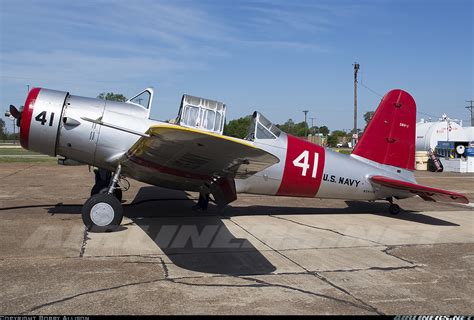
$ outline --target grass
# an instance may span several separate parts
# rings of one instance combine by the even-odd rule
[[[57,161],[57,158],[55,157],[44,156],[38,153],[23,149],[24,148],[2,148],[0,145],[0,163],[53,163]]]
[[[344,154],[350,155],[352,153],[352,149],[346,148],[332,148],[333,151],[338,152]]]
[[[39,155],[41,154],[31,151],[21,148],[1,148],[0,146],[0,156],[3,155],[20,155],[24,156],[29,155]]]
[[[33,158],[9,157],[1,157],[0,155],[0,164],[5,163],[51,163],[56,163],[57,162],[57,158],[53,157],[37,157]]]

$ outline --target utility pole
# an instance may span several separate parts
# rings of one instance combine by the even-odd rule
[[[314,129],[314,120],[317,118],[313,117],[310,117],[311,121],[311,127],[313,135],[314,135],[314,132],[315,134],[313,127]]]
[[[474,126],[474,122],[473,109],[474,108],[473,104],[474,100],[469,100],[465,102],[471,103],[470,104],[470,106],[466,106],[466,110],[467,108],[470,112],[470,116],[471,126]]]
[[[305,128],[304,135],[306,139],[307,136],[307,113],[310,111],[306,110],[303,110],[304,116]]]
[[[353,146],[354,148],[358,140],[357,123],[357,76],[360,65],[356,62],[353,64],[354,68],[354,120],[353,139]]]

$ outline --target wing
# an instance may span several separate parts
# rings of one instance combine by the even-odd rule
[[[418,195],[426,201],[453,202],[466,204],[470,203],[467,197],[462,194],[441,189],[434,188],[421,185],[404,181],[393,179],[387,177],[381,176],[373,176],[369,179],[374,183],[386,187],[398,190],[403,190]]]
[[[141,137],[127,153],[127,157],[122,165],[131,171],[143,181],[166,187],[185,190],[195,190],[205,183],[210,183],[219,179],[230,179],[237,178],[244,179],[270,166],[279,162],[278,158],[271,154],[254,146],[249,142],[239,139],[171,124],[153,125],[147,132],[149,137]]]

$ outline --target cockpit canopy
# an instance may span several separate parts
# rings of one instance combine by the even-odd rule
[[[146,110],[147,118],[149,118],[154,91],[153,87],[149,87],[139,93],[133,97],[127,100],[126,103],[132,104],[140,107]]]
[[[275,125],[267,119],[259,112],[255,111],[252,116],[252,122],[249,128],[248,133],[245,139],[253,141],[263,139],[278,139],[281,134],[281,130]]]
[[[222,134],[224,126],[226,106],[224,103],[216,101],[188,95],[183,95],[180,109],[177,121],[179,125],[187,127],[195,128],[206,131]]]

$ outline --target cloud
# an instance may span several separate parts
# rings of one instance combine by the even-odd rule
[[[3,105],[24,99],[24,85],[28,84],[71,91],[77,94],[94,95],[101,91],[112,90],[129,93],[148,85],[160,83],[170,88],[184,79],[199,82],[199,75],[215,73],[216,65],[237,65],[255,54],[280,52],[286,54],[323,54],[331,51],[330,46],[314,36],[327,32],[336,25],[335,13],[326,8],[318,8],[309,3],[298,3],[254,1],[234,3],[207,1],[85,1],[69,2],[49,0],[20,2],[4,0],[0,2],[0,21],[2,30],[0,42],[0,101]],[[172,88],[177,92],[184,89]]]

